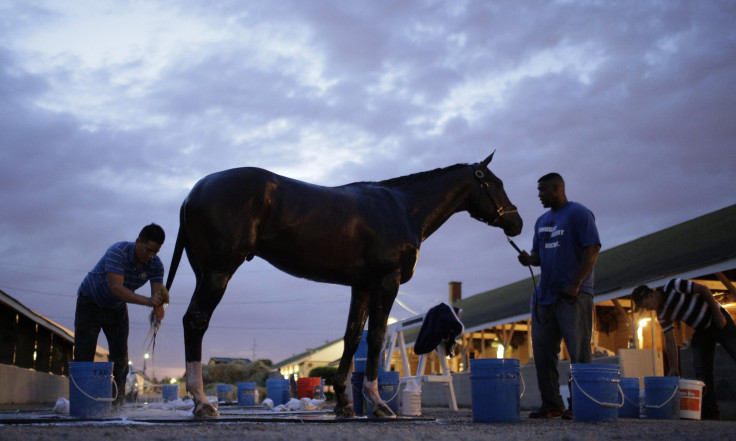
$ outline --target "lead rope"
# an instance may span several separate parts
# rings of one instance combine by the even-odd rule
[[[533,283],[533,290],[534,294],[533,297],[534,317],[536,322],[541,325],[537,308],[537,283],[531,265],[526,265],[529,270]],[[510,244],[517,252],[519,255],[523,254],[521,250],[514,242],[510,237],[506,236],[507,239]]]

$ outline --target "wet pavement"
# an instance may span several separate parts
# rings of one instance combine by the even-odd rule
[[[116,441],[169,440],[233,439],[266,441],[273,440],[297,441],[366,439],[420,441],[447,440],[528,440],[532,439],[587,440],[626,440],[630,439],[680,441],[692,440],[703,441],[736,439],[736,421],[703,421],[686,419],[656,420],[643,418],[633,419],[620,418],[613,422],[590,422],[568,421],[558,418],[546,420],[529,419],[529,412],[521,412],[519,421],[506,423],[474,423],[471,409],[462,408],[457,412],[444,408],[423,408],[421,417],[400,417],[395,420],[378,420],[365,418],[337,419],[329,406],[321,410],[280,412],[269,411],[257,406],[244,407],[232,406],[220,406],[221,417],[213,419],[195,419],[184,403],[167,408],[158,403],[128,404],[116,414],[98,418],[80,419],[53,412],[51,407],[5,409],[0,412],[0,439],[11,441],[74,439],[80,441],[111,439]]]

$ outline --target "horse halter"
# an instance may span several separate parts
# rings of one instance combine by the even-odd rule
[[[480,182],[480,187],[486,191],[496,207],[498,207],[496,211],[496,216],[489,225],[494,226],[501,220],[504,215],[518,213],[517,207],[513,205],[513,204],[506,208],[495,199],[494,195],[491,191],[489,181],[485,179],[485,175],[481,169],[475,169],[474,174]]]

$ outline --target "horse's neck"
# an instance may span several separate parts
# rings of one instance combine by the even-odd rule
[[[468,168],[459,168],[450,170],[423,181],[419,180],[406,184],[399,190],[403,193],[409,216],[412,218],[412,222],[420,228],[422,242],[440,227],[456,212],[461,209],[468,194],[475,184],[474,180]]]

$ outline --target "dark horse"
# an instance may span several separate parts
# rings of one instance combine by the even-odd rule
[[[522,228],[522,220],[504,192],[502,181],[488,170],[493,154],[480,163],[457,165],[380,182],[359,182],[337,187],[318,186],[283,177],[259,168],[236,168],[208,175],[195,185],[181,207],[180,225],[166,286],[170,289],[184,248],[196,277],[196,287],[183,319],[185,346],[187,389],[196,404],[194,415],[203,417],[219,415],[206,399],[203,389],[201,362],[202,341],[214,310],[222,298],[231,277],[243,262],[259,256],[284,272],[311,280],[350,286],[352,291],[343,352],[335,380],[336,414],[343,417],[355,416],[345,393],[347,376],[365,324],[369,317],[368,353],[363,390],[374,403],[374,416],[391,417],[395,416],[378,395],[377,380],[379,356],[389,314],[400,286],[412,277],[421,243],[456,212],[467,211],[473,218],[502,229],[509,236],[519,235]]]

